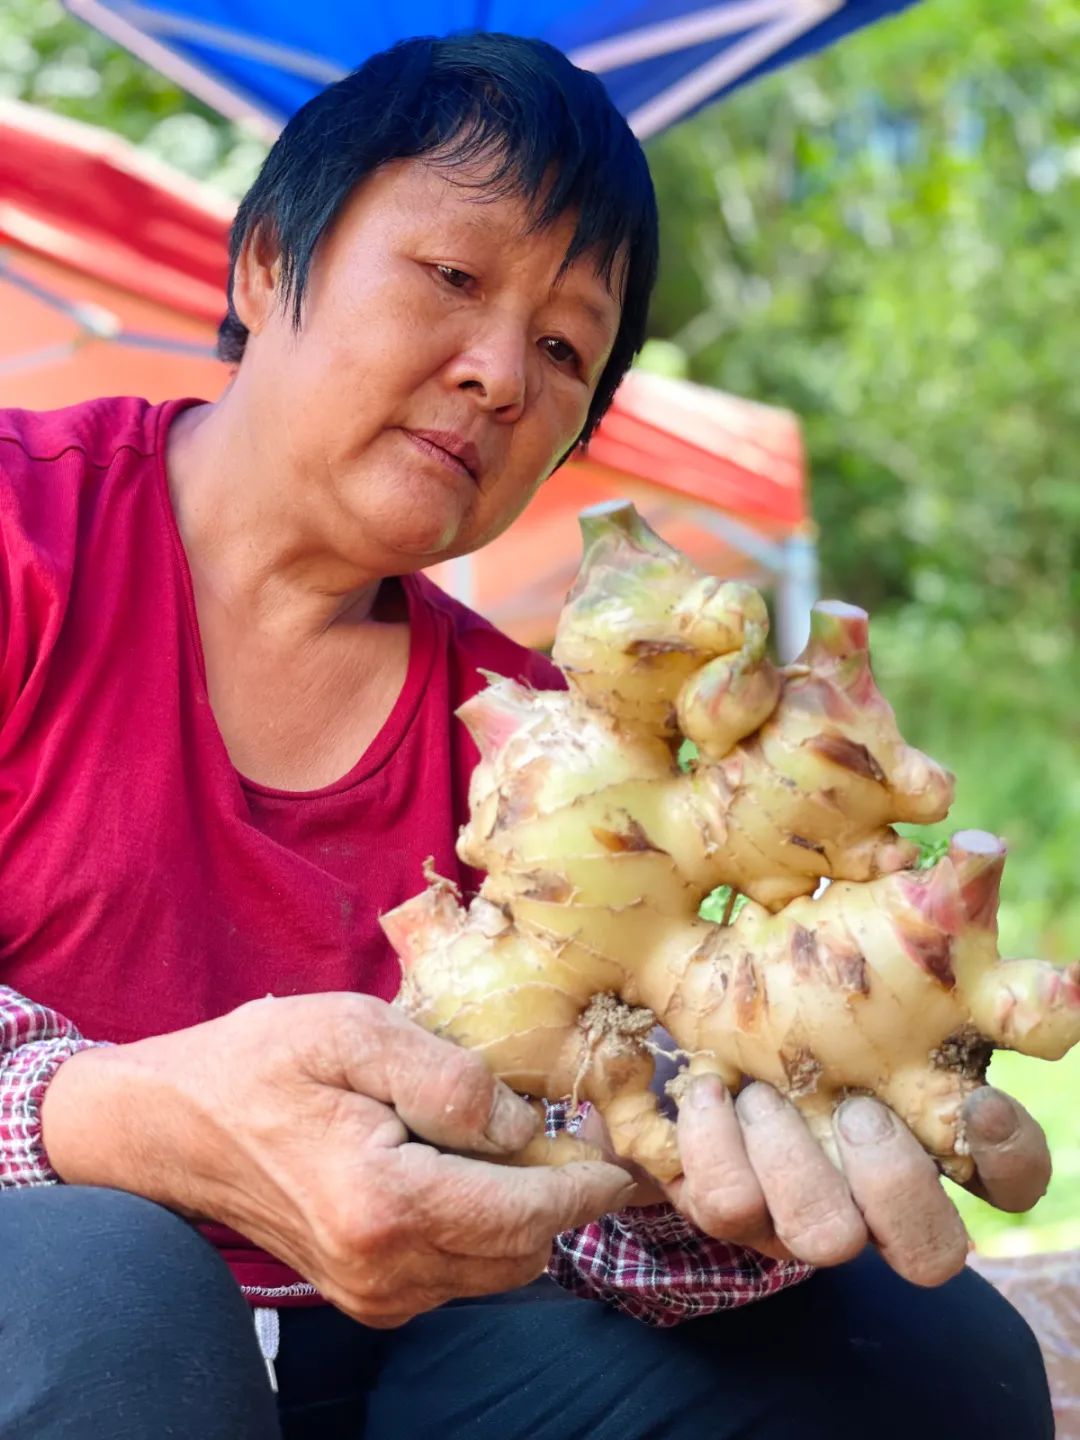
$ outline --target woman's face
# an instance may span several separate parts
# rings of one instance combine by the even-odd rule
[[[391,163],[360,185],[316,253],[306,290],[303,324],[298,334],[271,296],[269,270],[255,255],[238,274],[237,307],[252,332],[241,374],[253,389],[263,443],[296,479],[305,524],[338,555],[381,574],[406,571],[475,549],[501,532],[520,511],[579,435],[619,326],[620,304],[587,256],[560,273],[574,224],[573,215],[530,235],[528,209],[518,198],[494,198],[472,185],[482,176],[459,169],[456,175],[420,160]]]

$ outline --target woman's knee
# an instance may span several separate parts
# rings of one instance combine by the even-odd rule
[[[673,1412],[656,1432],[675,1437],[698,1435],[753,1435],[756,1440],[861,1440],[871,1434],[878,1440],[947,1440],[970,1432],[986,1440],[1051,1440],[1054,1432],[1045,1369],[1035,1336],[1018,1312],[977,1274],[967,1270],[939,1290],[918,1288],[899,1278],[872,1250],[857,1261],[757,1305],[686,1324],[683,1335],[668,1333],[653,1347],[655,1359],[666,1371]],[[731,1425],[715,1418],[725,1413],[739,1422]]]
[[[107,1188],[55,1186],[8,1192],[0,1202],[0,1223],[7,1274],[22,1272],[41,1288],[114,1298],[130,1289],[169,1296],[169,1303],[175,1304],[179,1293],[230,1296],[235,1287],[223,1262],[192,1226],[174,1213],[142,1197]]]
[[[1054,1432],[1045,1369],[1038,1344],[1029,1326],[1014,1308],[982,1278],[968,1269],[937,1290],[917,1288],[896,1276],[874,1252],[868,1252],[855,1263],[813,1278],[800,1299],[815,1320],[810,1345],[822,1364],[822,1417],[829,1417],[829,1394],[839,1400],[846,1420],[833,1429],[836,1436],[863,1435],[862,1426],[873,1421],[882,1440],[918,1434],[927,1438],[972,1432],[985,1440],[1050,1440]]]
[[[161,1425],[179,1423],[182,1433],[211,1437],[269,1436],[277,1433],[273,1406],[246,1305],[226,1266],[200,1235],[180,1217],[140,1197],[104,1189],[59,1186],[0,1195],[0,1251],[4,1256],[5,1289],[0,1298],[0,1372],[13,1378],[0,1397],[0,1435],[55,1437],[169,1433]],[[118,1413],[128,1417],[129,1429],[109,1428]]]

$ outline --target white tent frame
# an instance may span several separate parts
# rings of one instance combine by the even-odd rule
[[[680,119],[722,87],[730,85],[842,8],[847,0],[736,0],[583,47],[570,54],[576,64],[600,74],[732,34],[742,37],[721,54],[685,76],[627,117],[636,134],[644,140]],[[226,85],[176,51],[168,42],[185,40],[211,45],[222,51],[270,63],[301,78],[327,85],[347,73],[338,63],[318,55],[260,39],[233,28],[173,15],[132,2],[115,9],[97,0],[65,0],[70,11],[223,114],[272,140],[286,118]]]

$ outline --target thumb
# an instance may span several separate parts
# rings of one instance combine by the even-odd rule
[[[523,1193],[531,1192],[532,1203],[546,1211],[552,1235],[568,1230],[578,1229],[608,1214],[625,1208],[634,1190],[632,1177],[621,1166],[603,1161],[582,1161],[544,1169],[512,1172]]]
[[[437,1200],[425,1218],[426,1232],[435,1244],[459,1254],[503,1255],[522,1245],[531,1252],[564,1231],[578,1229],[624,1207],[633,1183],[623,1169],[602,1161],[574,1162],[559,1166],[522,1169],[501,1166],[463,1156],[445,1155],[431,1158],[438,1160],[436,1183],[424,1189],[430,1200]],[[412,1152],[405,1162],[429,1169],[429,1159]],[[458,1196],[472,1196],[470,1204],[461,1204]],[[483,1204],[476,1205],[477,1194],[483,1195]]]
[[[539,1118],[530,1106],[493,1075],[479,1056],[425,1031],[390,1005],[368,997],[347,997],[353,1003],[343,1007],[337,1017],[334,1044],[340,1080],[348,1088],[391,1106],[412,1133],[441,1148],[494,1155],[517,1152],[534,1136]]]
[[[625,1171],[634,1182],[633,1187],[622,1198],[622,1208],[635,1208],[665,1203],[668,1197],[664,1189],[641,1165],[617,1154],[606,1123],[599,1109],[595,1104],[591,1104],[577,1130],[577,1140],[590,1146],[606,1160]]]

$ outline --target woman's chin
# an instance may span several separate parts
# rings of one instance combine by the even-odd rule
[[[376,549],[398,568],[420,569],[438,562],[469,547],[469,537],[477,528],[474,510],[478,493],[471,483],[466,486],[454,477],[416,467],[409,474],[396,465],[368,469],[366,474],[355,474],[343,498],[345,508],[356,524],[365,550]]]
[[[467,527],[468,519],[461,506],[438,504],[433,496],[429,504],[421,506],[407,505],[390,514],[383,513],[369,514],[361,519],[366,545],[373,544],[400,565],[410,561],[409,568],[418,569],[433,565],[446,558],[449,553],[461,553],[463,530]]]

